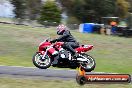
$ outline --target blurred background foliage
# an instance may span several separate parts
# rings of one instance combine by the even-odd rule
[[[131,3],[129,2],[132,2],[131,0],[59,0],[68,12],[69,17],[70,16],[74,16],[78,19],[83,22],[100,22],[100,18],[106,16],[117,16],[123,18],[127,16],[129,11],[132,7],[131,8]]]
[[[44,24],[44,21],[54,22],[59,23],[61,22],[61,18],[64,11],[65,12],[69,19],[68,18],[67,22],[75,23],[88,22],[93,22],[100,23],[101,19],[101,17],[110,16],[116,16],[122,18],[126,18],[128,15],[128,13],[132,12],[132,0],[8,0],[13,4],[14,8],[15,18],[29,19],[33,20],[37,20],[42,24]]]
[[[49,1],[45,2],[45,3],[42,7],[41,11],[40,12],[40,18],[38,19],[41,24],[46,24],[44,23],[48,21],[49,23],[52,22],[56,23],[56,24],[60,23],[61,19],[61,9],[57,6],[55,2],[51,1]]]

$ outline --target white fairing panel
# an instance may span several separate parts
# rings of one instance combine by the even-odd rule
[[[78,61],[87,61],[87,59],[81,58],[77,58]]]

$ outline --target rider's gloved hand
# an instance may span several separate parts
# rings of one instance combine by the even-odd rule
[[[58,40],[56,39],[52,40],[51,39],[50,43],[54,43]]]

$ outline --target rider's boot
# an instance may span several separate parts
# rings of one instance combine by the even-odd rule
[[[75,59],[80,56],[79,55],[78,52],[77,54],[76,52],[73,56],[74,60]]]

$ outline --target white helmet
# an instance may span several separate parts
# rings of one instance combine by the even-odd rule
[[[57,33],[58,35],[62,35],[63,34],[66,29],[67,31],[67,27],[65,25],[61,24],[62,25],[58,25],[57,28]]]

